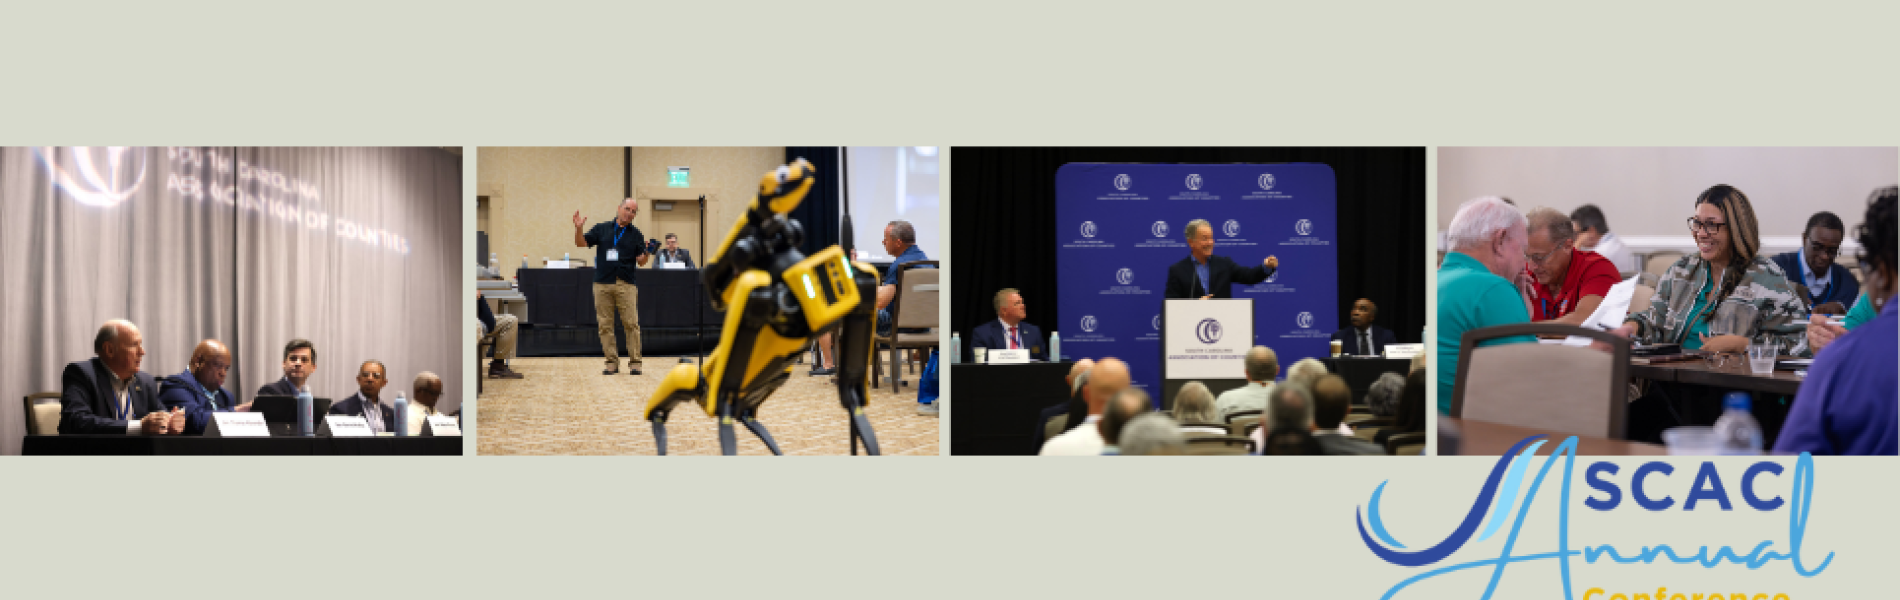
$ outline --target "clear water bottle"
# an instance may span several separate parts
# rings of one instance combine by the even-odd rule
[[[961,351],[961,341],[958,333],[953,332],[948,353],[950,357],[951,364],[956,364],[960,363]]]
[[[571,259],[570,253],[564,253],[563,257],[563,261],[570,261]]]
[[[1050,335],[1048,360],[1051,362],[1059,362],[1062,360],[1060,351],[1061,347],[1059,336],[1056,331],[1051,331]]]
[[[308,390],[300,390],[297,396],[298,424],[298,435],[303,436],[313,435],[313,424],[314,420],[313,409],[314,400]]]
[[[530,268],[529,265],[528,258],[525,254],[522,258],[521,268],[524,269]]]
[[[407,427],[409,403],[403,392],[398,392],[393,408],[394,434],[397,436],[408,436]]]
[[[1721,443],[1721,455],[1746,455],[1757,456],[1763,453],[1763,444],[1761,428],[1752,415],[1750,397],[1746,392],[1729,392],[1724,399],[1724,412],[1714,425],[1715,434]]]

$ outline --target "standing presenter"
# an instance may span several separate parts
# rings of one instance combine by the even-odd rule
[[[1213,255],[1214,242],[1210,222],[1197,218],[1186,225],[1185,234],[1191,256],[1170,266],[1164,297],[1169,299],[1182,298],[1231,298],[1231,286],[1235,284],[1250,285],[1264,282],[1277,271],[1278,259],[1270,254],[1260,266],[1244,267],[1229,257]]]

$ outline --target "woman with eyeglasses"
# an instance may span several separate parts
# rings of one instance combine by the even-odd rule
[[[1805,317],[1805,306],[1782,269],[1767,257],[1761,255],[1757,219],[1748,198],[1739,190],[1727,185],[1715,185],[1696,197],[1694,214],[1687,222],[1698,250],[1675,262],[1662,276],[1648,307],[1633,307],[1626,324],[1636,324],[1636,340],[1647,344],[1678,343],[1686,350],[1740,353],[1751,343],[1779,343],[1786,353],[1807,356],[1804,330],[1789,326]],[[1741,331],[1711,333],[1710,326],[1724,306],[1752,306],[1753,320],[1742,324]]]

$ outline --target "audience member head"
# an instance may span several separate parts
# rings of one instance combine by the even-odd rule
[[[1271,431],[1264,437],[1265,443],[1260,454],[1281,456],[1298,455],[1323,455],[1323,450],[1313,435],[1311,431],[1295,428],[1283,428]]]
[[[1572,211],[1570,217],[1573,227],[1577,233],[1576,242],[1577,247],[1588,250],[1595,247],[1601,240],[1602,236],[1610,232],[1609,226],[1601,210],[1593,204],[1586,204]]]
[[[1268,406],[1262,426],[1267,427],[1269,431],[1291,428],[1300,429],[1311,429],[1313,425],[1312,394],[1306,385],[1289,380],[1274,387],[1270,393]]]
[[[1108,401],[1129,386],[1130,378],[1126,363],[1115,358],[1109,357],[1101,360],[1088,373],[1088,382],[1083,399],[1089,404],[1090,414],[1101,414]]]
[[[1485,265],[1494,274],[1513,281],[1524,268],[1528,219],[1512,205],[1497,197],[1480,197],[1463,203],[1456,212],[1447,232],[1452,251],[1467,255]]]
[[[1246,378],[1249,382],[1266,384],[1271,383],[1278,377],[1279,366],[1276,353],[1270,348],[1265,346],[1254,346],[1248,351],[1243,360]]]
[[[901,254],[916,243],[915,230],[912,224],[903,220],[893,220],[887,224],[884,232],[883,245],[889,255],[895,257]]]
[[[1367,392],[1367,404],[1370,412],[1374,415],[1380,417],[1392,417],[1396,414],[1406,382],[1406,376],[1401,374],[1388,372],[1381,375],[1369,388]]]
[[[439,377],[432,372],[424,371],[416,376],[412,388],[415,402],[434,409],[443,392],[443,383]]]
[[[1551,208],[1538,207],[1526,215],[1527,222],[1526,263],[1544,285],[1561,284],[1571,261],[1571,250],[1575,243],[1575,233],[1569,217]]]
[[[1353,328],[1366,329],[1373,323],[1376,316],[1377,307],[1372,301],[1366,298],[1360,298],[1353,303],[1350,315],[1350,322]]]
[[[1080,392],[1080,387],[1086,380],[1086,374],[1095,364],[1092,359],[1084,358],[1073,363],[1072,367],[1065,380],[1071,389],[1072,395]]]
[[[1900,197],[1900,187],[1890,186],[1875,191],[1870,197],[1864,222],[1857,228],[1857,240],[1861,248],[1858,258],[1861,264],[1862,276],[1866,293],[1877,309],[1883,309],[1886,302],[1896,295],[1896,273],[1900,268],[1900,263],[1896,263],[1896,218],[1896,202]]]
[[[1834,264],[1839,256],[1840,248],[1845,236],[1845,229],[1842,220],[1832,212],[1822,211],[1811,216],[1803,230],[1801,255],[1810,271],[1818,275],[1825,275]]]
[[[202,340],[194,350],[189,363],[189,369],[194,379],[209,392],[219,390],[225,382],[231,362],[230,353],[225,345],[214,339]]]
[[[1007,324],[1014,325],[1026,318],[1026,306],[1018,290],[1011,288],[1006,288],[998,291],[993,300],[993,306],[999,319]]]
[[[308,340],[300,338],[290,341],[285,347],[282,367],[286,377],[299,388],[303,387],[316,368],[316,352],[313,344]]]
[[[1195,219],[1188,222],[1184,228],[1183,234],[1190,249],[1192,257],[1198,262],[1204,262],[1212,253],[1214,245],[1214,240],[1210,223],[1203,219]]]
[[[386,366],[378,360],[371,359],[364,362],[360,365],[356,380],[359,386],[359,392],[368,399],[375,400],[380,398],[380,392],[387,384]]]
[[[1138,388],[1127,388],[1110,399],[1102,417],[1098,424],[1100,433],[1106,445],[1116,445],[1122,428],[1135,416],[1149,412],[1152,404],[1149,395]]]
[[[1314,404],[1313,413],[1313,425],[1317,430],[1337,429],[1350,411],[1351,397],[1351,389],[1342,377],[1329,373],[1319,379],[1312,390]]]
[[[1717,302],[1727,299],[1740,283],[1745,269],[1755,258],[1760,248],[1757,219],[1748,198],[1739,190],[1731,186],[1718,184],[1699,194],[1694,205],[1695,212],[1691,218],[1691,229],[1700,258],[1711,263],[1711,276],[1720,275],[1719,289],[1713,299]]]
[[[1425,371],[1412,371],[1406,378],[1405,384],[1400,396],[1398,413],[1393,421],[1397,433],[1425,431],[1426,403]]]
[[[1123,426],[1119,435],[1117,446],[1121,455],[1130,456],[1157,455],[1181,455],[1185,453],[1185,438],[1175,421],[1160,413],[1147,413],[1136,416]]]
[[[145,353],[142,344],[142,335],[139,329],[128,320],[114,319],[103,324],[96,334],[94,346],[95,352],[109,371],[122,380],[128,380],[138,371]]]
[[[1218,423],[1222,420],[1216,413],[1214,405],[1215,398],[1206,385],[1199,381],[1189,381],[1178,390],[1173,402],[1173,413],[1175,420],[1181,423]]]
[[[1286,382],[1299,384],[1310,391],[1313,385],[1315,385],[1319,378],[1329,373],[1325,363],[1313,358],[1303,358],[1292,365],[1287,374]]]

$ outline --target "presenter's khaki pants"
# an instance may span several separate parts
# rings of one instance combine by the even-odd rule
[[[597,283],[593,285],[599,331],[608,370],[619,370],[616,339],[614,332],[614,315],[617,308],[627,337],[626,344],[629,351],[629,368],[640,368],[642,364],[641,343],[641,334],[637,311],[637,287],[630,283],[617,280],[611,284]]]

